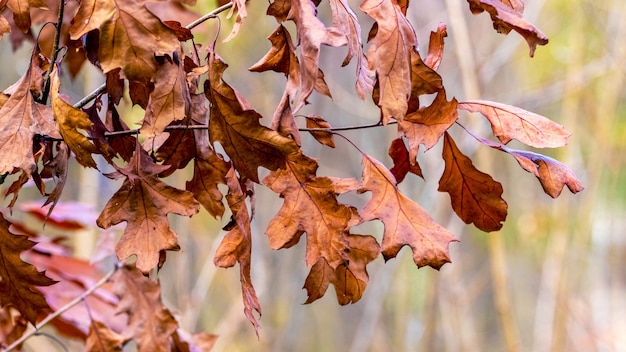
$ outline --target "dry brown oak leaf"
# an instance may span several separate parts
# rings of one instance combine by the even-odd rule
[[[15,167],[20,168],[30,176],[35,163],[33,155],[33,138],[35,134],[46,135],[56,138],[61,137],[55,124],[51,108],[35,101],[33,93],[37,94],[41,93],[42,71],[39,65],[39,51],[37,47],[33,50],[30,65],[19,81],[4,91],[10,95],[0,108],[0,156],[0,174],[12,172]]]
[[[372,197],[360,212],[362,221],[381,220],[384,225],[384,231],[382,243],[382,254],[386,261],[395,257],[403,246],[408,245],[412,249],[414,262],[418,267],[429,266],[438,269],[446,263],[450,262],[448,243],[457,241],[453,234],[433,220],[422,207],[405,196],[398,190],[395,178],[387,168],[378,161],[363,153],[363,162],[362,188],[359,193],[372,192]]]
[[[191,216],[199,212],[199,205],[190,192],[174,188],[161,181],[157,175],[169,167],[155,164],[142,148],[137,147],[135,153],[126,167],[106,176],[114,179],[125,177],[124,183],[108,202],[97,220],[98,226],[105,229],[122,222],[126,221],[127,225],[122,237],[116,246],[116,254],[120,260],[124,260],[133,254],[137,255],[136,267],[147,273],[159,263],[159,252],[163,250],[179,250],[177,235],[170,228],[166,214],[173,213],[185,216]]]
[[[562,163],[554,159],[538,153],[513,149],[487,139],[482,138],[470,133],[475,138],[480,142],[490,147],[501,151],[513,156],[522,168],[528,172],[533,173],[540,182],[545,193],[554,198],[558,197],[565,186],[573,193],[577,193],[583,190],[584,187],[572,170]]]
[[[143,276],[141,271],[134,268],[124,267],[117,272],[113,278],[115,294],[120,298],[117,313],[127,313],[129,318],[128,325],[122,334],[125,339],[135,339],[139,352],[170,351],[171,338],[178,328],[178,323],[172,314],[162,302],[161,297],[160,283]]]
[[[158,65],[155,56],[170,54],[179,49],[180,45],[176,32],[166,25],[146,8],[144,0],[83,0],[70,28],[71,39],[77,40],[82,36],[93,30],[99,30],[99,49],[98,56],[100,64],[104,73],[121,67],[124,78],[146,84],[152,79],[158,69]]]
[[[380,253],[380,247],[375,238],[371,236],[351,235],[346,235],[349,245],[349,260],[344,264],[334,268],[329,265],[324,258],[320,258],[311,269],[307,277],[303,288],[306,289],[308,297],[305,304],[311,303],[324,296],[329,284],[334,284],[336,295],[339,304],[344,305],[357,302],[361,298],[369,280],[366,265],[377,258]]]
[[[39,272],[36,267],[23,261],[20,257],[21,253],[31,249],[36,243],[29,240],[27,236],[12,234],[9,230],[10,223],[0,213],[0,307],[4,307],[10,305],[14,306],[31,324],[35,325],[38,315],[48,309],[48,305],[42,293],[36,290],[35,286],[49,286],[57,282],[45,276],[44,272]]]
[[[507,216],[507,204],[502,198],[503,189],[501,184],[494,180],[491,176],[476,169],[471,160],[460,151],[447,131],[444,136],[443,153],[443,158],[445,162],[445,168],[439,183],[439,191],[446,192],[450,195],[452,208],[459,217],[467,224],[472,223],[481,230],[487,232],[495,231],[500,229]]]
[[[404,15],[399,5],[393,0],[364,0],[360,6],[361,10],[377,22],[377,31],[368,48],[367,55],[370,70],[375,72],[378,82],[380,94],[377,104],[382,109],[383,123],[387,124],[391,118],[401,121],[408,110],[408,102],[411,92],[411,52],[415,51],[418,43],[417,38],[412,26]]]
[[[254,327],[258,336],[259,324],[253,312],[256,311],[261,315],[261,309],[259,301],[252,283],[250,274],[251,268],[251,254],[252,244],[250,224],[250,218],[246,204],[246,197],[235,174],[235,170],[231,168],[226,175],[226,179],[229,191],[226,197],[232,216],[231,224],[227,225],[228,232],[218,247],[214,260],[216,266],[227,268],[239,263],[240,273],[240,278],[244,308],[244,313]]]
[[[312,266],[322,257],[334,269],[348,261],[348,252],[349,244],[345,236],[347,230],[352,221],[355,209],[339,202],[334,181],[327,177],[319,177],[315,175],[318,166],[316,161],[300,154],[287,161],[286,169],[280,169],[272,172],[262,181],[265,185],[284,199],[284,203],[279,211],[270,222],[265,232],[269,236],[270,247],[274,249],[288,248],[298,243],[302,234],[306,232],[306,253],[305,257],[307,266]]]
[[[31,8],[47,8],[47,3],[43,0],[8,0],[6,3],[7,7],[13,12],[13,19],[18,29],[26,33],[31,27],[31,14],[30,12]]]
[[[262,166],[270,170],[274,170],[285,167],[285,157],[298,151],[300,147],[291,139],[283,136],[277,132],[261,125],[259,121],[261,117],[239,93],[222,80],[223,72],[228,66],[220,59],[218,55],[211,51],[208,62],[209,78],[205,83],[205,94],[211,104],[210,112],[209,135],[212,143],[219,142],[233,163],[240,175],[258,183],[258,168]]]
[[[58,129],[64,141],[75,155],[77,160],[82,166],[87,167],[98,168],[91,155],[93,153],[98,153],[96,146],[83,134],[78,130],[88,130],[92,128],[93,124],[90,120],[88,115],[83,111],[74,107],[66,101],[59,93],[60,83],[59,72],[56,66],[52,73],[51,82],[51,100],[54,117],[58,125]]]
[[[545,117],[522,109],[514,106],[488,101],[478,100],[476,101],[465,101],[458,104],[458,108],[464,110],[472,112],[479,112],[487,118],[490,123],[494,134],[503,144],[507,144],[513,139],[517,140],[527,145],[537,148],[549,148],[560,147],[566,145],[571,134],[564,127]]]

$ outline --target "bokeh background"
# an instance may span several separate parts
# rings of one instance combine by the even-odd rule
[[[460,222],[450,209],[448,196],[437,192],[437,183],[443,169],[439,146],[418,156],[426,180],[410,176],[399,186],[462,241],[451,245],[452,262],[439,271],[415,268],[408,247],[386,264],[380,257],[369,266],[370,282],[360,302],[342,307],[337,304],[332,286],[324,298],[308,306],[302,285],[308,272],[304,262],[304,242],[289,250],[271,251],[263,231],[283,200],[258,186],[254,232],[252,276],[263,310],[259,338],[243,313],[238,269],[216,269],[212,257],[225,232],[220,230],[229,219],[214,220],[204,211],[192,218],[170,217],[180,236],[182,253],[172,253],[160,275],[165,303],[179,315],[185,329],[219,334],[216,351],[626,351],[626,231],[625,192],[626,94],[624,88],[626,53],[626,3],[622,0],[526,0],[525,19],[537,25],[551,40],[530,59],[525,41],[515,33],[505,36],[496,33],[487,14],[472,16],[464,0],[431,1],[413,0],[407,15],[417,31],[421,53],[426,54],[429,33],[442,21],[449,26],[444,57],[440,70],[449,98],[491,100],[522,107],[562,123],[573,134],[567,147],[541,151],[568,164],[587,188],[576,196],[565,190],[556,201],[544,194],[534,176],[522,170],[511,157],[478,145],[452,128],[462,150],[473,157],[478,168],[491,174],[503,184],[509,208],[509,216],[501,232],[486,234]],[[246,69],[260,59],[271,46],[266,38],[278,24],[264,14],[268,2],[251,1],[239,35],[228,43],[217,42],[216,50],[230,66],[224,78],[254,105],[268,125],[284,85],[284,76],[274,73],[250,73]],[[322,48],[321,64],[334,100],[314,94],[301,114],[318,113],[335,126],[374,123],[380,118],[370,99],[360,101],[354,91],[354,64],[340,68],[346,48]],[[79,201],[97,214],[120,184],[102,177],[95,170],[83,170],[73,161],[62,201]],[[360,177],[360,154],[339,138],[336,151],[316,144],[310,136],[303,135],[305,153],[320,159],[320,175]],[[343,133],[361,149],[390,166],[386,148],[396,136],[395,126]],[[25,71],[32,44],[26,43],[14,54],[7,38],[0,41],[0,88],[5,89]],[[103,79],[97,71],[85,66],[77,78],[64,80],[63,91],[76,101],[100,85]],[[68,235],[78,257],[91,257],[101,229],[62,233],[49,226],[47,233]],[[204,48],[216,37],[217,21],[213,20],[193,31]],[[481,117],[462,113],[460,122],[481,134],[489,128]],[[28,350],[62,350],[39,336],[24,346]],[[380,238],[383,224],[375,223],[359,227],[359,232]],[[126,121],[138,121],[141,112],[125,103],[121,111]],[[185,170],[167,181],[182,188],[192,170]],[[350,194],[341,199],[361,207],[370,196]],[[358,2],[351,1],[366,34],[372,23],[358,9]],[[212,2],[199,1],[193,10],[204,14],[217,6]],[[220,39],[229,34],[233,22],[222,15]],[[26,189],[20,196],[20,202],[39,199],[35,189]],[[319,13],[330,23],[328,2],[321,2]],[[75,342],[66,341],[69,350],[81,349]],[[195,18],[191,13],[186,19],[174,18],[186,24]]]

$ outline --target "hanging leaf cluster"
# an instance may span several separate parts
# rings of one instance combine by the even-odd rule
[[[180,250],[178,235],[169,225],[168,214],[192,217],[202,208],[216,218],[230,215],[225,235],[213,262],[220,267],[239,265],[245,315],[257,330],[261,307],[252,282],[252,237],[261,235],[252,231],[256,187],[266,187],[282,199],[282,205],[264,230],[272,249],[290,248],[305,238],[305,264],[311,269],[304,282],[308,304],[322,297],[332,283],[340,305],[359,301],[368,283],[367,265],[381,255],[386,260],[395,258],[403,247],[409,246],[416,267],[440,268],[451,260],[448,249],[457,237],[434,220],[419,204],[402,193],[397,185],[407,177],[424,177],[416,156],[441,143],[444,169],[437,189],[449,195],[452,209],[463,221],[487,232],[500,230],[508,213],[501,183],[481,170],[461,151],[449,130],[456,125],[478,142],[513,157],[524,170],[536,176],[547,195],[557,197],[565,185],[575,194],[584,188],[571,170],[561,162],[535,152],[512,149],[507,144],[513,139],[536,149],[566,146],[570,134],[563,127],[545,117],[505,104],[483,100],[461,101],[448,95],[438,68],[444,54],[446,27],[443,23],[431,32],[427,54],[420,54],[414,26],[407,18],[408,1],[384,0],[353,3],[343,0],[276,0],[268,4],[266,18],[248,18],[245,1],[232,1],[204,18],[211,21],[227,8],[235,21],[227,40],[237,37],[240,28],[261,21],[274,21],[277,29],[267,35],[271,46],[246,75],[254,80],[256,72],[273,71],[285,77],[283,94],[269,123],[263,123],[263,117],[223,76],[228,67],[219,54],[219,42],[197,43],[192,30],[196,25],[161,19],[154,8],[189,13],[185,6],[196,1],[162,1],[147,7],[145,1],[84,0],[77,2],[4,0],[0,2],[0,37],[8,37],[14,47],[32,45],[29,65],[20,79],[0,94],[0,175],[12,182],[6,191],[13,209],[23,184],[32,179],[49,205],[43,217],[52,217],[68,176],[68,163],[73,158],[83,167],[115,171],[103,175],[123,182],[94,220],[103,229],[125,222],[123,233],[114,248],[120,262],[135,256],[134,268],[119,270],[111,293],[128,320],[124,325],[102,320],[83,330],[88,345],[105,341],[117,347],[134,338],[140,348],[156,343],[165,346],[181,340],[172,314],[159,302],[159,284],[142,276],[166,264],[166,251]],[[336,148],[336,137],[347,139],[332,127],[337,117],[311,114],[300,120],[297,115],[314,94],[332,97],[320,65],[321,46],[348,48],[342,67],[354,62],[354,93],[380,111],[380,128],[397,128],[398,139],[376,142],[389,150],[390,161],[378,161],[349,141],[361,154],[362,175],[358,178],[338,178],[318,172],[320,161],[304,154],[301,140],[311,138],[330,148]],[[36,323],[43,312],[58,309],[58,302],[40,292],[55,290],[54,281],[19,256],[33,246],[33,241],[9,231],[8,222],[2,218],[0,229],[0,305],[14,307],[27,322]],[[468,0],[471,13],[488,12],[498,33],[518,32],[527,42],[532,56],[537,46],[548,44],[544,33],[523,19],[523,1]],[[74,77],[85,64],[100,69],[106,85],[73,106],[65,96],[62,77]],[[459,111],[478,113],[487,119],[495,140],[479,135],[459,123]],[[128,118],[118,108],[123,98],[144,109],[140,129],[130,130]],[[183,190],[170,185],[165,178],[190,165],[193,171]],[[380,219],[384,226],[383,234],[355,234],[354,226]],[[341,201],[339,195],[350,191],[368,200],[361,208]],[[355,12],[359,11],[373,19],[372,28],[363,28]],[[331,19],[318,16],[318,7],[330,7]],[[157,328],[143,325],[146,320],[159,325],[160,336],[149,335]],[[55,31],[34,30],[51,21]],[[423,95],[435,95],[431,103],[424,104]],[[128,326],[134,336],[124,336],[122,326]],[[64,268],[58,275],[49,277],[64,282]],[[95,332],[104,340],[88,340]],[[148,310],[155,320],[141,317]],[[267,176],[261,178],[260,169],[269,170]],[[45,188],[51,178],[55,188]]]

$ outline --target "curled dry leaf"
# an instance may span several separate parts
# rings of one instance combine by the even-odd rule
[[[32,324],[36,323],[38,315],[47,311],[48,305],[43,295],[35,288],[38,286],[49,286],[57,282],[46,276],[44,272],[40,272],[32,265],[23,261],[20,257],[21,253],[31,249],[36,243],[29,240],[27,236],[13,234],[8,230],[11,223],[7,221],[0,212],[0,307],[5,307],[9,305],[14,306],[26,320]]]
[[[71,39],[77,40],[91,31],[99,29],[99,45],[98,58],[104,74],[117,68],[122,68],[123,76],[132,81],[138,81],[146,84],[152,79],[158,68],[155,55],[168,54],[178,50],[180,46],[176,32],[167,26],[146,8],[143,0],[129,1],[101,0],[86,0],[80,2],[80,7],[69,30]]]
[[[439,183],[439,192],[446,192],[450,195],[452,207],[456,214],[466,223],[472,223],[481,230],[487,232],[495,231],[500,229],[507,216],[507,204],[502,198],[503,189],[501,184],[494,180],[491,176],[476,169],[471,160],[459,150],[451,136],[446,132],[444,136],[443,157],[445,164],[445,168]]]
[[[171,122],[182,120],[190,114],[191,103],[191,99],[186,79],[186,75],[182,66],[174,62],[168,54],[163,57],[164,62],[160,64],[155,76],[155,87],[150,96],[141,129],[141,133],[149,137],[160,135]]]
[[[393,0],[366,0],[361,3],[360,7],[365,13],[376,21],[377,31],[368,48],[367,55],[370,70],[374,71],[378,80],[379,92],[379,98],[377,102],[382,111],[383,123],[387,124],[391,118],[402,120],[408,109],[408,100],[411,93],[411,52],[416,50],[417,38],[413,28],[403,13],[399,5]]]
[[[31,17],[30,10],[33,8],[47,8],[46,2],[43,0],[8,0],[6,4],[9,9],[13,12],[13,18],[14,22],[18,29],[25,33],[29,31],[31,27]]]
[[[535,175],[540,182],[545,193],[554,198],[558,197],[565,186],[573,193],[577,193],[583,190],[584,187],[572,170],[562,163],[554,159],[544,155],[532,152],[513,149],[487,139],[479,137],[466,130],[471,135],[480,142],[490,147],[512,155],[523,169]]]
[[[4,103],[0,109],[0,156],[0,174],[12,172],[14,168],[20,168],[30,176],[32,170],[35,166],[35,161],[33,155],[33,138],[35,134],[46,135],[56,138],[60,137],[54,122],[51,108],[35,101],[30,89],[41,90],[42,71],[38,64],[39,50],[36,46],[33,50],[29,67],[19,81],[5,91],[10,91],[10,96]]]
[[[122,237],[116,246],[116,253],[119,259],[123,260],[134,254],[138,256],[136,266],[145,273],[157,266],[159,259],[159,252],[163,250],[179,250],[177,235],[170,229],[167,214],[174,213],[185,216],[192,216],[198,212],[199,206],[191,193],[171,187],[158,179],[157,175],[168,167],[155,164],[142,148],[137,147],[135,153],[126,167],[117,173],[110,176],[116,178],[125,177],[124,183],[108,202],[97,220],[98,226],[105,229],[122,222],[128,222]]]
[[[360,212],[362,221],[381,220],[384,225],[384,231],[382,243],[382,254],[386,261],[395,257],[404,245],[410,246],[413,252],[413,260],[418,267],[429,266],[438,269],[446,263],[450,262],[448,247],[450,242],[458,241],[449,231],[435,222],[422,207],[405,196],[397,189],[394,177],[385,166],[378,161],[367,155],[363,154],[363,176],[361,193],[372,191],[372,197]]]
[[[380,247],[375,238],[371,236],[351,235],[346,235],[349,245],[348,262],[333,269],[324,258],[320,258],[312,267],[307,277],[303,288],[307,290],[308,299],[304,304],[309,304],[322,297],[323,297],[330,283],[334,285],[338,304],[345,305],[351,303],[355,303],[360,300],[367,285],[369,278],[366,268],[367,264],[376,259],[380,253]]]
[[[231,168],[226,175],[227,184],[229,188],[229,192],[226,197],[230,209],[232,214],[231,228],[222,241],[216,252],[214,263],[220,267],[231,267],[238,262],[240,269],[240,278],[244,308],[244,313],[248,319],[253,325],[258,336],[259,323],[254,315],[254,310],[261,316],[261,309],[259,301],[252,283],[250,274],[251,266],[251,256],[252,242],[250,224],[250,218],[245,201],[246,197],[242,190],[234,169]]]
[[[329,131],[310,131],[311,135],[320,143],[335,149],[335,145],[333,135],[330,131],[331,127],[332,128],[330,124],[320,116],[316,115],[310,115],[306,117],[306,128],[321,129],[329,129]]]
[[[490,123],[495,136],[504,144],[509,143],[513,138],[527,145],[538,148],[549,148],[560,147],[566,145],[571,134],[564,127],[545,117],[522,109],[514,106],[488,101],[476,100],[478,101],[466,101],[458,104],[458,108],[464,110],[472,112],[479,112],[487,118]]]
[[[127,341],[124,337],[111,329],[100,321],[96,321],[94,320],[91,325],[86,341],[85,350],[91,352],[108,352],[110,351],[115,352],[122,351],[121,346]]]
[[[88,115],[83,111],[74,107],[62,98],[59,93],[60,83],[58,68],[56,66],[52,73],[51,82],[51,96],[53,115],[58,125],[58,129],[64,141],[75,155],[78,162],[85,167],[98,168],[91,155],[93,153],[98,153],[96,146],[85,136],[78,130],[88,130],[92,128],[93,124],[90,120]]]
[[[2,40],[4,34],[12,32],[11,31],[11,27],[8,21],[1,15],[0,16],[0,40]]]
[[[439,23],[438,27],[436,31],[430,33],[428,52],[427,56],[424,62],[427,66],[434,70],[437,70],[441,62],[443,56],[444,44],[444,38],[447,37],[447,27],[445,23]]]
[[[291,3],[291,8],[288,15],[288,19],[293,20],[296,25],[298,38],[298,42],[301,48],[300,55],[300,70],[302,74],[300,92],[299,96],[294,103],[294,112],[299,110],[303,106],[315,87],[318,80],[319,72],[319,62],[320,48],[322,44],[335,47],[346,45],[348,42],[346,37],[342,31],[334,27],[326,27],[316,16],[317,11],[314,3],[309,0],[293,0]]]
[[[224,38],[224,42],[228,41],[235,37],[238,32],[240,27],[243,22],[243,19],[247,17],[247,13],[246,4],[247,0],[232,0],[233,5],[226,17],[230,19],[236,10],[237,14],[233,28],[231,32],[225,40]]]
[[[409,151],[407,149],[402,138],[398,138],[393,140],[389,148],[388,154],[392,159],[394,163],[393,167],[389,170],[394,176],[398,184],[401,183],[409,172],[414,174],[423,178],[422,171],[416,159],[410,157]]]
[[[494,28],[500,33],[507,34],[512,30],[517,32],[527,41],[530,51],[530,56],[533,57],[537,45],[546,45],[549,39],[538,29],[531,24],[521,18],[523,9],[523,3],[519,0],[468,0],[472,13],[477,14],[486,11],[490,14]]]

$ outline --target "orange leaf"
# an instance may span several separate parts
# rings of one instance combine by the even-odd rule
[[[37,243],[30,241],[26,236],[13,234],[8,230],[11,223],[7,221],[0,212],[0,307],[4,307],[8,305],[14,306],[31,324],[35,324],[38,315],[48,309],[48,305],[44,297],[35,287],[38,286],[49,286],[57,282],[45,276],[45,272],[40,272],[32,265],[23,261],[20,257],[21,253],[32,248]]]
[[[86,113],[79,109],[75,108],[61,97],[59,93],[60,83],[58,68],[56,66],[52,73],[51,82],[51,97],[53,113],[54,117],[57,122],[59,131],[64,141],[75,155],[78,162],[85,167],[98,168],[91,155],[93,153],[97,153],[98,151],[94,144],[89,141],[86,136],[79,132],[78,129],[87,130],[92,128],[93,124]]]
[[[4,34],[12,32],[11,31],[11,27],[8,21],[1,15],[0,16],[0,40],[1,40]],[[0,107],[2,104],[0,101]],[[1,100],[1,96],[0,99]]]
[[[211,104],[209,130],[211,141],[220,143],[232,161],[236,169],[241,175],[258,183],[258,167],[262,166],[270,170],[275,170],[285,166],[285,156],[297,152],[299,148],[294,141],[264,126],[259,123],[260,115],[250,107],[248,102],[232,88],[221,79],[227,65],[212,51],[209,58],[209,79],[205,83],[205,93]]]
[[[284,202],[280,210],[270,222],[265,232],[269,236],[270,247],[274,249],[288,248],[296,244],[303,233],[307,233],[306,263],[308,267],[316,263],[323,257],[332,268],[336,268],[347,260],[348,243],[344,234],[353,217],[353,208],[338,202],[333,181],[326,177],[319,177],[315,175],[318,166],[316,161],[300,154],[289,159],[285,169],[280,169],[272,172],[262,181],[266,186],[284,198]]]
[[[380,91],[380,97],[377,103],[381,108],[383,116],[383,123],[387,124],[391,118],[402,120],[408,109],[408,100],[411,93],[411,52],[416,50],[417,39],[412,26],[402,12],[400,7],[395,0],[366,0],[361,3],[360,8],[377,23],[377,31],[375,36],[371,41],[367,54],[370,69],[376,73]]]
[[[324,258],[320,258],[313,266],[305,281],[304,288],[307,290],[308,298],[305,304],[309,304],[322,297],[331,283],[333,284],[339,304],[344,305],[359,301],[367,285],[369,277],[365,266],[378,257],[380,251],[380,247],[374,237],[370,236],[348,235],[346,237],[349,243],[348,261],[334,269],[330,266]]]
[[[162,60],[166,61],[160,64],[154,78],[155,82],[155,87],[150,96],[141,129],[141,133],[149,137],[153,137],[162,133],[171,122],[182,120],[190,114],[191,99],[186,79],[186,75],[182,67],[178,64],[172,61],[169,55],[165,55]]]
[[[490,14],[493,23],[493,27],[500,33],[507,34],[512,30],[518,32],[527,42],[530,49],[530,56],[533,57],[537,45],[546,45],[549,39],[538,29],[521,18],[523,9],[523,3],[519,0],[468,0],[472,13],[477,14],[486,11]]]
[[[409,245],[413,252],[413,260],[418,267],[429,266],[438,269],[450,260],[448,249],[449,243],[457,240],[448,230],[438,224],[417,204],[405,196],[397,189],[396,182],[393,176],[383,164],[363,153],[363,176],[361,193],[372,191],[372,197],[360,212],[362,221],[381,220],[384,225],[384,233],[382,243],[382,254],[386,261],[395,257],[403,246]]]
[[[146,83],[152,79],[158,67],[155,55],[169,54],[177,50],[180,46],[176,32],[165,25],[145,7],[143,0],[127,1],[105,0],[85,0],[80,2],[80,7],[69,32],[72,40],[77,40],[82,36],[93,30],[99,30],[99,61],[104,73],[121,67],[124,77],[130,80]]]
[[[177,235],[170,229],[167,214],[172,213],[187,216],[192,216],[198,212],[199,206],[190,192],[179,190],[168,185],[158,179],[157,174],[168,167],[154,164],[145,151],[137,146],[135,153],[126,167],[110,177],[118,178],[123,176],[127,178],[120,188],[108,202],[97,220],[98,226],[105,229],[124,221],[128,223],[123,235],[116,247],[116,253],[119,259],[123,260],[134,254],[137,255],[136,267],[144,272],[148,272],[158,264],[160,250],[179,250]]]
[[[232,213],[231,225],[226,227],[232,227],[220,244],[216,252],[214,263],[220,267],[231,267],[238,261],[240,269],[240,278],[245,315],[254,327],[258,337],[259,324],[253,313],[253,309],[261,315],[261,308],[254,288],[252,284],[250,274],[252,239],[251,240],[250,218],[245,201],[246,197],[243,192],[235,173],[234,169],[231,168],[226,175],[227,184],[229,188],[229,192],[226,197]]]
[[[35,161],[33,155],[33,138],[35,134],[46,135],[57,138],[61,138],[55,125],[51,109],[47,106],[36,102],[30,90],[41,91],[42,72],[38,64],[39,51],[37,47],[33,51],[29,67],[19,81],[4,92],[11,95],[0,109],[0,152],[0,174],[13,171],[15,167],[22,169],[30,176],[32,170],[35,166]]]
[[[478,101],[466,101],[458,104],[458,108],[464,110],[472,112],[479,112],[488,119],[495,136],[504,144],[509,143],[513,138],[530,146],[538,148],[547,148],[560,147],[566,145],[570,134],[564,127],[543,116],[530,112],[514,106],[488,101],[476,100]]]
[[[447,131],[444,137],[443,158],[445,162],[445,168],[439,183],[439,192],[446,192],[450,195],[452,207],[456,214],[467,224],[472,223],[481,230],[489,232],[501,229],[502,223],[506,218],[507,212],[507,203],[501,198],[503,191],[501,184],[494,180],[491,176],[476,169],[469,158],[461,153]]]
[[[113,278],[115,294],[120,298],[117,313],[126,313],[129,317],[128,325],[124,331],[124,338],[132,338],[137,342],[138,351],[170,351],[170,339],[178,327],[178,323],[172,314],[162,302],[160,284],[143,276],[141,271],[133,268],[125,267],[118,271]]]

